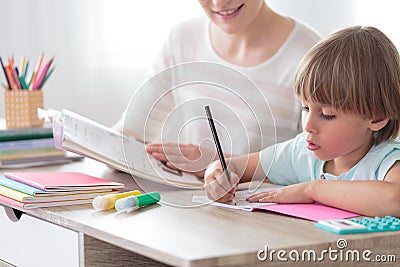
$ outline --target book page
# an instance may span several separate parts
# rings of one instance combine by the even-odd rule
[[[156,160],[146,153],[145,148],[145,144],[132,137],[124,136],[118,132],[112,129],[67,110],[63,110],[62,114],[63,136],[62,145],[65,149],[91,158],[107,164],[125,172],[131,173],[134,175],[154,181],[175,186],[195,188],[202,188],[204,183],[195,176],[186,173],[170,169],[163,163]]]
[[[62,110],[63,128],[63,143],[73,143],[78,145],[83,149],[95,152],[108,158],[118,162],[125,162],[122,146],[122,138],[120,133],[88,119],[84,117],[67,110]]]
[[[248,211],[253,211],[255,207],[256,208],[261,206],[274,205],[277,203],[254,203],[246,201],[246,198],[258,193],[264,192],[270,190],[278,189],[279,188],[283,186],[275,185],[273,186],[272,186],[260,188],[254,191],[244,190],[240,190],[235,193],[236,206],[233,202],[229,203],[226,203],[214,202],[211,200],[206,196],[193,196],[192,201],[193,203],[206,204],[228,208],[235,209],[245,210]]]

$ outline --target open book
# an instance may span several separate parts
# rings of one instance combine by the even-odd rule
[[[61,111],[38,109],[39,117],[48,121],[53,122],[53,133],[56,147],[82,155],[104,163],[108,165],[124,172],[130,173],[135,176],[161,183],[186,188],[203,188],[203,183],[196,176],[186,173],[173,170],[169,168],[164,164],[156,160],[146,153],[144,144],[132,137],[124,135],[114,130],[73,112],[65,109]]]

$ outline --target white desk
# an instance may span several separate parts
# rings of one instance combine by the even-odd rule
[[[211,206],[180,208],[164,204],[150,206],[133,213],[119,213],[112,210],[97,212],[89,204],[85,205],[26,210],[20,221],[25,217],[43,220],[45,224],[74,233],[70,239],[72,250],[76,250],[74,243],[78,243],[78,253],[70,252],[70,259],[78,257],[80,266],[143,266],[143,261],[151,261],[147,266],[161,266],[165,264],[179,266],[218,266],[222,265],[239,266],[264,265],[271,266],[286,266],[288,262],[279,261],[275,252],[272,263],[269,258],[264,262],[257,259],[257,252],[268,246],[268,250],[285,250],[287,254],[294,249],[301,253],[305,250],[315,250],[318,254],[325,249],[337,249],[336,243],[339,238],[345,238],[348,244],[346,250],[372,250],[372,257],[378,254],[395,255],[397,266],[400,261],[400,232],[348,235],[335,235],[315,228],[310,221],[264,212],[249,212],[232,210]],[[66,165],[24,170],[29,171],[79,171],[96,176],[122,182],[130,189],[136,189],[138,184],[127,174],[113,172],[103,165],[91,160],[84,161]],[[191,202],[192,195],[202,194],[198,191],[179,189],[147,182],[144,187],[149,191],[160,191],[163,202],[193,206]],[[325,255],[324,266],[383,266],[396,266],[396,263],[356,262],[332,261]],[[307,266],[318,265],[322,266],[322,262],[299,261],[294,266]],[[42,236],[46,243],[59,242],[57,237],[50,236]],[[0,232],[1,247],[5,244]],[[39,248],[32,243],[32,249]],[[17,231],[9,227],[8,231]],[[22,252],[19,257],[25,257]],[[53,262],[53,266],[60,266]],[[5,220],[3,215],[0,220]],[[16,241],[10,240],[10,244]]]

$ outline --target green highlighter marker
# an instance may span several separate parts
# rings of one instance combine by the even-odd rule
[[[158,192],[152,192],[150,193],[144,194],[136,196],[131,196],[120,199],[117,200],[115,204],[115,209],[118,211],[123,211],[130,212],[138,210],[141,207],[154,204],[160,201],[160,193]]]

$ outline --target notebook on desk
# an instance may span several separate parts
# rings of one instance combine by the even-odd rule
[[[11,172],[13,173],[6,172],[4,175],[6,178],[14,180],[48,192],[76,191],[85,190],[112,189],[119,189],[125,186],[121,183],[111,181],[81,173],[77,172]]]
[[[0,195],[1,193],[1,189],[2,187],[6,187],[10,189],[12,189],[31,196],[56,196],[63,195],[76,194],[76,190],[65,191],[67,190],[57,191],[46,191],[18,181],[4,177],[0,177]],[[79,193],[97,193],[106,192],[110,193],[113,189],[114,188],[108,188],[106,189],[102,188],[98,189],[89,188],[87,189],[83,189],[79,190]]]
[[[117,193],[120,189],[124,188],[124,184],[92,176],[77,172],[13,172],[4,174],[5,177],[0,177],[0,201],[14,206],[27,209],[31,208],[42,207],[61,206],[70,205],[91,203],[96,196],[112,193]]]
[[[5,203],[9,205],[24,209],[42,208],[49,207],[66,206],[73,205],[88,204],[92,202],[93,200],[92,198],[84,199],[80,199],[61,201],[47,202],[27,203],[21,202],[11,198],[1,195],[0,196],[0,202]]]
[[[64,194],[63,192],[58,192],[57,194],[49,195],[34,196],[30,195],[24,193],[4,186],[0,186],[0,194],[9,198],[25,203],[32,203],[55,202],[59,202],[75,200],[82,199],[92,199],[100,195],[104,195],[119,192],[117,191],[104,191],[96,192],[98,191],[79,193],[73,192],[68,192]]]
[[[240,190],[235,193],[236,199],[236,206],[232,203],[224,203],[214,202],[208,199],[207,196],[193,196],[192,202],[202,204],[208,204],[225,208],[227,208],[248,211],[269,211],[314,221],[333,219],[338,219],[349,218],[359,216],[359,214],[324,205],[319,203],[301,204],[288,204],[266,203],[251,203],[245,200],[247,197],[265,191],[279,188],[280,186],[272,186],[270,187],[258,189],[257,191],[251,192],[247,190]]]

